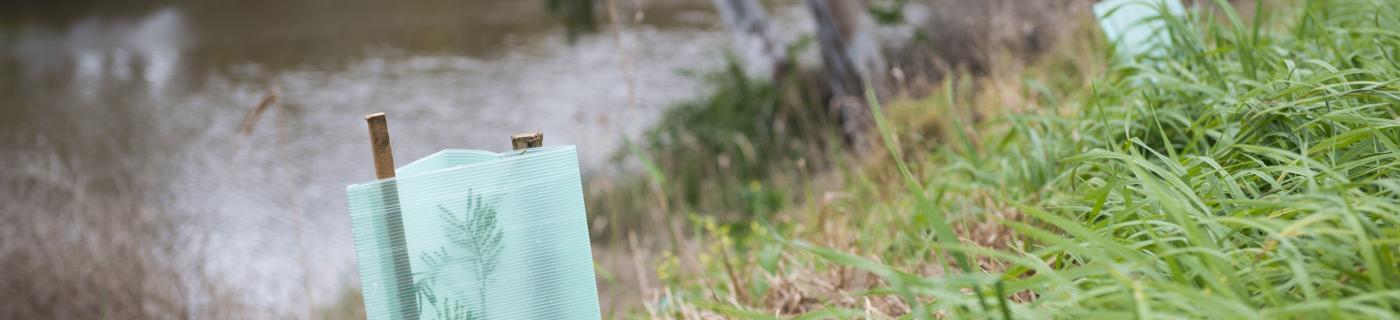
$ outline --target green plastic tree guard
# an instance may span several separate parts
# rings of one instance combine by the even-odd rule
[[[1140,56],[1161,56],[1163,47],[1172,45],[1171,37],[1166,32],[1166,22],[1160,18],[1165,16],[1184,17],[1185,11],[1179,0],[1105,0],[1094,5],[1093,10],[1107,38],[1116,50],[1118,59],[1126,61]]]
[[[503,153],[468,150],[444,150],[395,170],[398,177],[347,186],[348,199],[366,313],[369,319],[600,319],[577,153],[574,146],[550,146]]]

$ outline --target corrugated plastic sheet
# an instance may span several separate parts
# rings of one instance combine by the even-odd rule
[[[1141,56],[1159,56],[1163,46],[1170,46],[1172,42],[1170,37],[1166,32],[1166,22],[1161,19],[1164,12],[1172,16],[1184,16],[1185,10],[1179,0],[1105,0],[1094,5],[1093,10],[1108,40],[1115,45],[1119,59],[1128,60]]]
[[[551,146],[503,153],[468,150],[445,150],[398,169],[396,178],[356,184],[347,187],[348,198],[366,312],[369,319],[600,319],[576,147],[570,146]]]

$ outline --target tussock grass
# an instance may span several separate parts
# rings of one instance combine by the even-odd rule
[[[688,318],[721,315],[750,318],[795,317],[934,318],[1396,318],[1400,307],[1400,117],[1400,0],[1325,0],[1280,2],[1269,16],[1282,22],[1243,19],[1223,0],[1184,18],[1165,18],[1174,44],[1159,58],[1142,58],[1098,72],[1104,66],[1083,63],[1084,51],[1064,53],[1024,71],[1014,99],[988,99],[986,90],[955,79],[946,81],[944,92],[924,101],[899,103],[886,108],[872,98],[889,162],[875,162],[844,172],[847,189],[842,197],[784,212],[789,217],[746,227],[709,224],[699,233],[707,245],[698,272],[678,272],[680,258],[665,260],[657,270],[668,289],[649,306],[654,316]],[[968,106],[996,109],[974,124]],[[921,139],[928,126],[936,126],[936,139]],[[1023,105],[996,105],[1015,100]]]

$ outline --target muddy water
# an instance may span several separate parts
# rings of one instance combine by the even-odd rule
[[[547,144],[577,144],[585,167],[596,172],[625,137],[637,137],[670,103],[697,95],[700,83],[676,71],[713,69],[721,65],[729,40],[705,1],[670,4],[641,3],[644,15],[623,7],[630,25],[616,32],[606,27],[569,45],[561,23],[545,14],[541,1],[213,1],[186,3],[104,2],[19,3],[0,10],[0,144],[0,179],[23,180],[57,166],[94,179],[84,189],[131,188],[166,214],[191,218],[180,232],[202,235],[209,268],[256,307],[305,316],[304,302],[325,304],[356,284],[353,249],[344,198],[344,185],[373,178],[362,114],[388,112],[395,153],[400,165],[443,148],[507,149],[509,134],[544,129]],[[280,98],[245,135],[239,125],[269,88],[278,88]]]

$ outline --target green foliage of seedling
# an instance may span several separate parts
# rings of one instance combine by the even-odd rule
[[[466,212],[457,213],[439,205],[446,235],[450,244],[467,253],[466,264],[477,283],[487,283],[499,264],[499,255],[504,248],[502,241],[505,232],[497,225],[497,211],[495,207],[486,203],[480,195],[469,195],[465,201]],[[419,255],[428,270],[425,277],[414,285],[419,301],[417,305],[421,308],[431,308],[437,319],[483,319],[487,311],[487,286],[478,286],[474,299],[475,303],[469,307],[458,300],[454,301],[444,297],[440,300],[435,294],[439,271],[456,265],[451,264],[462,258],[451,257],[443,246],[436,251],[425,252]],[[419,314],[427,314],[420,310]]]

